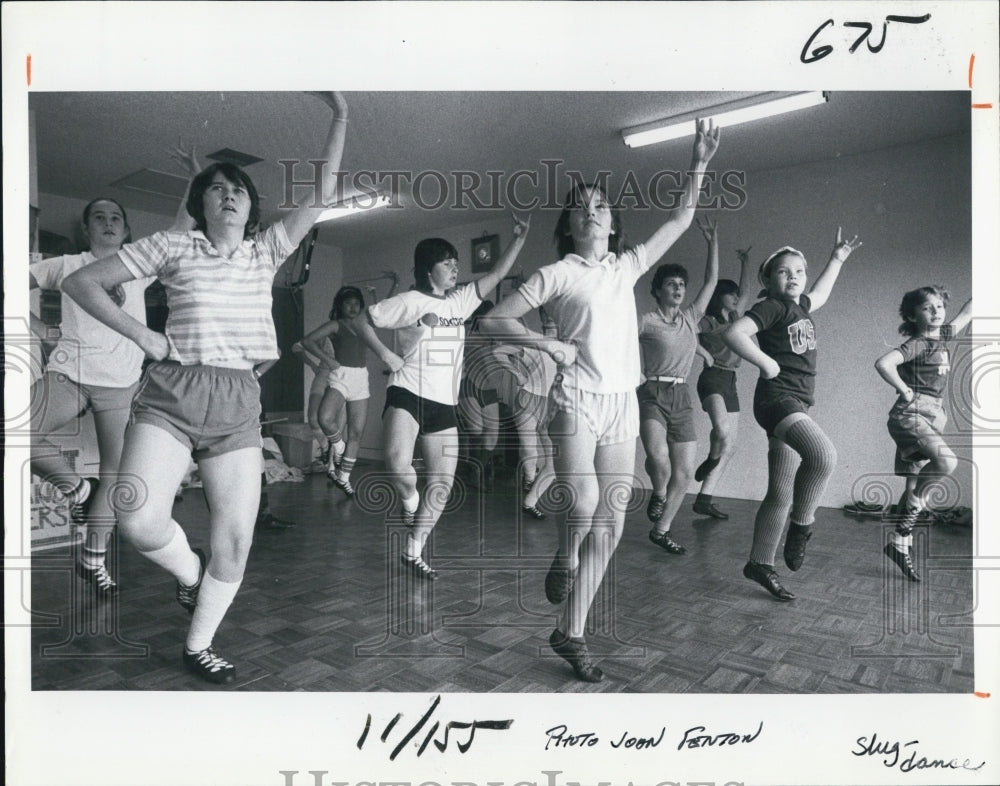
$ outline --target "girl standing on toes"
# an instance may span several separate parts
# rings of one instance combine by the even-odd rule
[[[333,483],[349,497],[355,494],[350,482],[350,475],[356,463],[360,445],[367,419],[368,401],[370,396],[367,363],[367,347],[352,326],[352,321],[365,309],[365,301],[360,289],[352,286],[343,286],[336,294],[328,322],[309,333],[301,342],[305,351],[320,359],[324,368],[328,370],[327,387],[317,408],[317,420],[326,438],[327,448],[327,473]],[[392,274],[393,283],[389,295],[394,291],[399,278]]]
[[[741,268],[739,284],[729,279],[719,280],[699,327],[700,348],[706,352],[705,365],[698,379],[697,392],[703,408],[710,418],[712,425],[709,456],[695,469],[694,479],[702,484],[693,507],[695,513],[725,520],[729,517],[712,503],[713,492],[733,451],[738,427],[739,403],[736,386],[736,371],[742,359],[726,346],[721,334],[745,312],[753,298],[750,281],[748,249],[737,251]]]
[[[761,370],[754,396],[754,417],[769,436],[767,493],[756,514],[752,550],[743,571],[744,576],[759,583],[780,601],[790,601],[796,597],[781,584],[774,569],[775,555],[790,510],[790,523],[784,549],[784,561],[790,570],[797,571],[801,567],[819,500],[836,464],[836,449],[808,412],[814,401],[817,338],[811,314],[826,304],[845,260],[861,244],[857,236],[845,242],[838,227],[835,246],[827,266],[806,295],[807,263],[801,252],[789,247],[780,248],[763,262],[757,274],[767,296],[724,332],[723,340],[732,350]]]
[[[638,389],[641,439],[647,455],[645,467],[653,485],[646,514],[653,525],[648,537],[653,543],[671,554],[683,554],[687,550],[670,537],[670,526],[682,502],[694,470],[695,451],[697,447],[689,389],[686,383],[698,345],[698,324],[715,289],[718,273],[718,240],[717,223],[699,220],[698,225],[709,246],[704,283],[697,296],[687,308],[682,309],[688,277],[687,269],[677,264],[666,264],[657,269],[652,281],[651,292],[659,307],[655,310],[642,315],[639,321],[639,343],[641,351],[644,382]]]
[[[882,378],[897,391],[899,396],[889,414],[888,431],[896,444],[895,473],[906,478],[906,486],[898,507],[900,517],[883,551],[911,581],[919,581],[920,577],[913,565],[911,553],[912,530],[919,515],[927,507],[926,492],[935,481],[954,472],[958,461],[941,434],[947,420],[942,404],[950,363],[948,346],[971,321],[971,299],[965,303],[955,319],[945,325],[946,306],[950,294],[940,286],[926,286],[906,293],[898,310],[903,320],[898,332],[908,338],[902,345],[879,358],[874,366]]]
[[[692,160],[679,206],[646,242],[631,250],[623,245],[621,219],[600,187],[577,184],[570,192],[554,233],[562,261],[542,268],[490,314],[491,331],[507,340],[527,344],[549,353],[562,367],[549,394],[550,435],[555,448],[555,474],[571,488],[571,501],[565,525],[559,529],[559,547],[545,581],[546,596],[552,604],[566,602],[549,642],[553,650],[572,665],[577,678],[594,683],[603,679],[603,673],[592,661],[583,637],[588,613],[622,532],[626,508],[615,491],[625,477],[631,486],[639,415],[635,389],[641,377],[634,284],[674,243],[692,222],[705,169],[718,147],[718,130],[706,121],[698,121]],[[524,327],[516,319],[542,304],[557,327],[558,339],[548,338]]]
[[[64,291],[97,319],[137,343],[154,362],[148,368],[133,405],[121,463],[122,483],[132,483],[132,505],[119,511],[121,531],[145,556],[177,577],[177,601],[193,615],[183,653],[183,664],[199,677],[218,684],[235,680],[235,666],[212,648],[213,638],[242,581],[258,508],[262,462],[260,389],[253,367],[278,356],[271,306],[271,286],[280,264],[298,245],[335,194],[336,177],[322,177],[322,191],[306,201],[311,206],[299,208],[259,233],[260,203],[252,180],[238,167],[224,163],[211,165],[194,179],[186,205],[198,228],[192,232],[159,232],[79,271],[64,282]],[[193,457],[197,459],[210,511],[211,560],[189,546],[185,533],[171,517],[174,494]],[[116,305],[105,290],[134,279],[156,275],[165,286],[170,310],[165,336],[151,331]],[[320,160],[332,172],[338,171],[346,133],[347,105],[340,93],[320,94],[334,114]]]
[[[416,288],[373,305],[355,319],[352,325],[365,342],[392,371],[386,393],[383,436],[385,462],[402,504],[402,518],[411,528],[400,559],[406,570],[419,579],[434,580],[438,575],[422,556],[423,548],[442,512],[452,488],[457,463],[458,439],[456,412],[457,389],[462,372],[466,321],[481,303],[484,294],[494,290],[509,271],[524,244],[530,223],[515,216],[514,238],[490,272],[468,284],[456,288],[458,273],[458,252],[450,242],[436,237],[419,241],[414,253],[414,276]],[[418,494],[416,473],[411,463],[418,439],[427,471],[424,495]],[[394,353],[380,341],[374,327],[396,330],[401,356]]]

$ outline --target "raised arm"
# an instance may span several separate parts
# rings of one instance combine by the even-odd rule
[[[838,226],[835,245],[829,261],[809,292],[810,306],[810,311],[815,311],[824,305],[832,292],[833,287],[840,273],[843,264],[853,251],[862,245],[856,235],[850,240],[842,240],[842,229]]]
[[[718,251],[719,247],[717,222],[699,219],[697,223],[698,227],[708,244],[708,252],[704,282],[702,287],[692,303],[700,314],[705,313],[718,281],[719,255]]]
[[[338,320],[331,320],[313,330],[302,339],[302,347],[316,357],[320,358],[328,368],[333,369],[339,368],[340,364],[337,360],[327,338],[339,331],[340,327]]]
[[[739,288],[740,292],[737,305],[737,315],[741,317],[756,299],[756,289],[753,275],[749,261],[749,253],[752,247],[750,246],[745,249],[737,249],[737,254],[740,266]]]
[[[79,304],[81,308],[96,319],[137,344],[147,356],[155,360],[165,359],[170,351],[165,335],[152,330],[125,312],[109,295],[108,290],[135,278],[117,253],[85,266],[69,276],[62,282],[62,291]]]
[[[972,298],[970,297],[962,307],[959,312],[949,324],[953,330],[955,336],[968,326],[972,318]]]
[[[777,377],[780,372],[780,367],[774,359],[762,351],[751,338],[758,332],[757,324],[750,317],[742,316],[721,335],[725,344],[744,359],[758,367],[761,371],[761,375],[766,379]]]
[[[695,215],[703,178],[708,164],[718,148],[719,142],[719,130],[710,121],[699,119],[696,124],[697,128],[690,167],[684,178],[682,201],[671,213],[664,224],[645,242],[646,251],[650,266],[654,265],[689,227]]]
[[[200,173],[201,167],[196,155],[194,145],[187,150],[180,141],[177,146],[168,152],[169,156],[180,165],[189,178],[170,231],[185,232],[195,228],[195,220],[187,211],[186,205],[190,191],[191,184],[196,175]]]
[[[914,395],[913,391],[901,378],[898,373],[898,366],[906,360],[899,350],[894,348],[878,359],[875,363],[875,367],[880,376],[891,386],[892,386],[903,399],[908,402],[912,400]]]
[[[527,236],[530,225],[530,216],[522,220],[516,215],[512,214],[514,220],[513,239],[489,272],[476,280],[477,289],[480,295],[483,296],[494,290],[507,275],[523,246]]]
[[[345,142],[348,117],[348,109],[344,96],[337,92],[314,93],[323,100],[333,111],[331,125],[319,160],[323,162],[324,174],[321,179],[322,185],[322,192],[307,200],[303,206],[295,209],[281,220],[292,244],[297,246],[302,240],[336,194],[338,178],[332,175],[339,171]]]

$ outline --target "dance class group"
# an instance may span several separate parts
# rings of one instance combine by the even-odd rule
[[[558,547],[544,581],[545,596],[559,611],[548,644],[584,682],[604,679],[583,637],[589,613],[624,529],[627,502],[610,487],[635,474],[636,438],[642,439],[651,491],[646,509],[651,547],[679,557],[687,552],[670,531],[693,480],[701,485],[693,506],[698,515],[727,519],[712,495],[733,451],[740,408],[735,381],[744,360],[759,369],[752,416],[768,436],[766,492],[756,514],[744,575],[779,601],[795,600],[775,569],[779,544],[788,571],[804,566],[818,503],[837,462],[836,445],[811,416],[819,341],[814,314],[832,296],[839,274],[862,241],[831,225],[832,253],[812,270],[802,252],[782,246],[754,266],[748,249],[738,251],[739,281],[719,279],[721,235],[726,227],[695,215],[706,169],[720,145],[720,131],[709,121],[698,121],[681,200],[647,239],[626,242],[622,216],[600,185],[573,184],[554,226],[554,255],[496,305],[486,299],[509,274],[531,228],[529,219],[514,215],[511,241],[487,274],[459,286],[458,251],[445,239],[423,238],[413,250],[413,287],[378,300],[349,285],[334,293],[328,321],[307,333],[292,351],[315,372],[307,411],[336,494],[349,497],[369,403],[369,354],[390,370],[381,427],[384,461],[409,535],[392,555],[414,587],[439,579],[426,544],[443,511],[459,467],[475,467],[475,484],[489,492],[498,406],[511,413],[519,438],[518,516],[558,530]],[[32,471],[60,489],[84,538],[75,574],[98,600],[118,592],[104,560],[115,526],[126,543],[176,579],[176,601],[192,615],[181,655],[184,666],[203,680],[221,684],[235,681],[237,666],[213,641],[242,582],[260,505],[263,467],[259,378],[278,357],[271,289],[276,272],[310,231],[324,207],[302,206],[263,228],[257,189],[243,169],[224,162],[201,169],[191,151],[177,150],[191,181],[172,228],[133,240],[124,207],[103,196],[88,203],[81,218],[90,250],[31,264],[30,286],[63,290],[61,338],[33,392]],[[906,479],[896,525],[883,549],[903,581],[917,581],[911,534],[935,481],[955,470],[957,460],[942,436],[950,344],[971,320],[971,300],[946,322],[948,292],[936,283],[900,294],[901,344],[872,362],[897,397],[887,419],[897,474]],[[173,517],[173,501],[193,459],[197,462],[209,511],[210,554],[190,546],[184,529]],[[100,459],[99,478],[79,475],[47,437],[88,410],[93,411]],[[689,298],[686,267],[659,261],[693,222],[708,246],[705,276]],[[339,93],[316,94],[332,115],[320,157],[327,172],[339,172],[348,126],[348,103]],[[165,287],[170,312],[164,334],[146,325],[143,290],[156,278]],[[694,392],[712,424],[707,454],[696,442]],[[556,479],[570,492],[558,516],[545,507],[545,492]],[[647,280],[657,308],[638,315],[634,289]],[[321,202],[333,202],[337,179],[325,177]],[[695,385],[690,378],[696,353],[704,365]],[[417,449],[424,462],[419,475],[413,466]]]

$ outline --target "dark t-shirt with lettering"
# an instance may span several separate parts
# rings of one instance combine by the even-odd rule
[[[940,336],[935,338],[916,336],[910,338],[898,348],[905,360],[896,368],[901,379],[916,393],[925,394],[941,398],[947,381],[947,375],[950,369],[950,360],[948,344],[954,337],[954,331],[952,325],[943,325],[940,329]]]
[[[781,369],[779,375],[773,379],[758,378],[754,401],[772,401],[782,395],[792,395],[810,406],[814,403],[814,393],[816,366],[816,338],[815,329],[809,313],[811,303],[808,295],[802,295],[798,304],[793,301],[768,297],[754,305],[746,314],[758,327],[757,340],[761,350],[775,360]]]

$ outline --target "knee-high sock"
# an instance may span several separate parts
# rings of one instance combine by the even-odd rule
[[[805,526],[813,524],[816,509],[826,485],[836,466],[837,456],[835,447],[819,426],[810,419],[802,419],[793,424],[785,433],[784,440],[802,459],[795,476],[792,507],[790,517],[792,522]]]
[[[215,633],[233,600],[241,584],[241,581],[230,583],[217,580],[206,571],[198,595],[197,604],[188,633],[186,644],[188,651],[193,652],[201,651],[211,645]]]
[[[182,584],[189,586],[197,583],[201,568],[198,556],[192,551],[185,534],[183,530],[177,522],[172,521],[174,530],[172,538],[166,546],[150,551],[139,551],[147,558],[168,571]]]
[[[789,446],[772,437],[769,441],[768,462],[768,487],[766,495],[757,512],[755,520],[753,542],[750,559],[758,563],[773,566],[775,562],[775,555],[792,501],[797,456]]]

